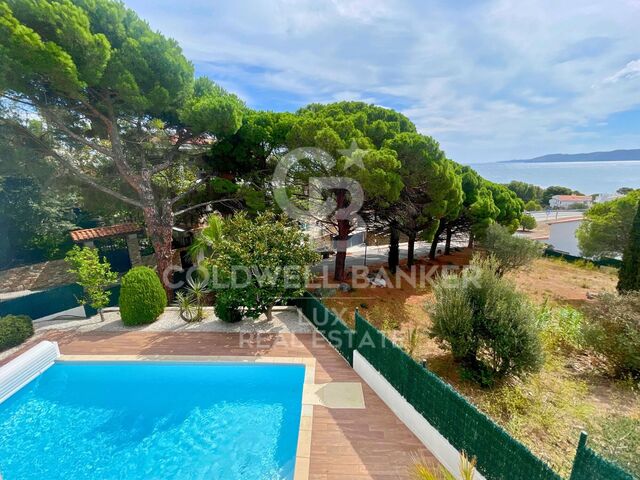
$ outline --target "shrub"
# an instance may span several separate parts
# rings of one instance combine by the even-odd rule
[[[498,224],[492,224],[486,231],[481,241],[482,246],[497,260],[496,271],[500,276],[511,270],[515,270],[530,264],[534,260],[542,255],[543,245],[538,242],[522,237],[515,236],[510,233],[508,229]]]
[[[587,319],[585,327],[585,341],[590,348],[605,359],[613,374],[622,377],[629,375],[636,377],[640,376],[640,292],[630,292],[625,294],[616,294],[608,293],[599,295],[595,301],[587,306]]]
[[[551,350],[555,349],[578,350],[582,347],[584,342],[583,333],[584,315],[579,311],[571,307],[551,307],[545,304],[540,310],[537,317],[538,325],[541,331],[541,337],[546,348]]]
[[[543,208],[541,204],[534,200],[529,200],[525,205],[525,210],[530,212],[533,211],[541,211]]]
[[[536,228],[537,224],[536,218],[529,214],[525,214],[521,217],[520,224],[520,225],[523,231],[526,230],[532,230]]]
[[[311,276],[309,267],[319,260],[319,256],[314,250],[307,237],[296,224],[271,212],[266,212],[250,220],[246,213],[241,212],[225,220],[217,240],[210,247],[212,253],[207,263],[212,267],[213,286],[223,295],[221,311],[227,307],[242,307],[243,315],[250,318],[256,318],[265,313],[270,320],[272,307],[278,303],[302,295]]]
[[[517,375],[539,369],[542,364],[543,355],[538,331],[536,327],[534,310],[524,295],[516,291],[512,284],[496,273],[496,259],[490,257],[483,259],[474,259],[470,268],[463,271],[462,275],[446,274],[439,278],[434,285],[435,303],[431,305],[432,330],[429,335],[451,351],[456,360],[460,362],[465,373],[482,385],[490,385],[497,379],[510,375]]]
[[[20,315],[9,315],[4,317],[0,317],[0,352],[19,345],[23,343],[27,339],[33,335],[34,331],[32,321],[28,316]]]
[[[235,301],[233,295],[229,295],[228,291],[226,292],[222,292],[217,296],[214,310],[217,317],[221,320],[228,323],[235,323],[241,321],[243,317],[240,305]]]
[[[70,266],[69,272],[75,274],[78,284],[82,286],[84,290],[84,298],[80,299],[80,305],[88,304],[97,310],[102,322],[104,319],[103,308],[109,305],[109,301],[111,293],[108,289],[117,279],[117,273],[111,271],[109,262],[105,259],[101,260],[97,249],[91,248],[74,246],[72,250],[67,253],[65,260]]]
[[[120,307],[120,312],[123,323],[128,326],[142,325],[151,323],[156,320],[163,311],[167,305],[167,297],[160,281],[154,270],[148,267],[140,266],[132,269],[123,276],[121,284],[120,297],[119,301]]]

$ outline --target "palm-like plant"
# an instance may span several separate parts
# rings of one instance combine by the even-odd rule
[[[411,468],[411,478],[414,480],[456,480],[456,477],[447,470],[441,465],[437,465],[435,462],[427,460],[421,457],[416,457],[414,463]],[[459,471],[461,480],[473,480],[475,475],[476,458],[469,459],[463,451],[460,455]]]
[[[207,224],[205,228],[201,230],[192,243],[188,250],[189,255],[194,263],[198,263],[202,256],[206,256],[211,250],[214,245],[222,239],[222,233],[224,220],[219,214],[210,214],[207,219]]]

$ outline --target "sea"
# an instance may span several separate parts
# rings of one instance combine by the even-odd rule
[[[604,193],[613,193],[618,189],[622,187],[640,188],[640,160],[634,161],[573,162],[533,163],[486,163],[469,165],[483,177],[497,183],[508,183],[512,180],[517,180],[545,187],[553,185],[566,186],[585,194]]]

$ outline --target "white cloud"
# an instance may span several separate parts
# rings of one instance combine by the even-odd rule
[[[604,122],[614,113],[640,107],[637,82],[621,81],[640,75],[640,60],[628,61],[638,57],[637,26],[640,22],[638,2],[627,0],[581,0],[524,2],[513,0],[464,1],[464,5],[444,1],[376,0],[243,0],[232,2],[214,2],[210,0],[185,0],[177,10],[173,1],[127,0],[152,26],[177,39],[197,68],[233,91],[247,92],[249,104],[277,108],[284,99],[289,99],[286,109],[309,102],[357,98],[398,109],[408,114],[423,132],[436,136],[452,158],[465,162],[518,158],[559,151],[599,150],[640,147],[628,132],[616,136]]]
[[[616,72],[615,74],[605,79],[605,83],[615,83],[623,79],[630,79],[635,77],[640,76],[640,59],[639,59],[628,62],[625,67]]]

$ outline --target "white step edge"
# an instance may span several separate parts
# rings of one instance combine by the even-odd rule
[[[58,343],[49,341],[42,341],[6,364],[0,367],[0,404],[35,378],[54,364],[60,355]]]
[[[437,429],[430,424],[412,405],[408,403],[392,385],[356,350],[353,359],[353,368],[356,372],[362,378],[393,412],[450,473],[458,480],[462,480],[459,468],[460,464],[460,454]],[[477,480],[486,480],[478,471],[474,470],[475,474],[473,478]]]

